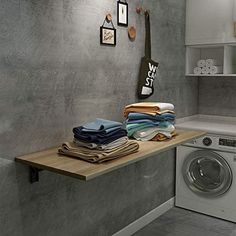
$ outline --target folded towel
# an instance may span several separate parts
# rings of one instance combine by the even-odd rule
[[[165,129],[171,125],[172,127],[172,124],[171,123],[167,121],[163,122],[159,122],[159,124],[158,124],[155,122],[147,121],[149,122],[137,123],[128,123],[126,126],[126,128],[128,132],[128,137],[132,137],[135,132],[148,128],[161,128]]]
[[[92,163],[101,163],[110,160],[114,159],[131,154],[137,152],[139,148],[139,144],[137,142],[133,141],[129,141],[124,144],[111,150],[99,151],[101,150],[91,150],[87,148],[83,147],[78,147],[76,143],[72,142],[67,142],[63,143],[61,147],[58,149],[58,153],[64,155],[75,157]]]
[[[128,137],[132,137],[135,132],[141,130],[145,128],[154,127],[156,127],[156,125],[145,123],[140,123],[136,124],[130,124],[126,126],[126,127],[128,134],[127,133]]]
[[[148,125],[151,127],[161,127],[165,128],[168,127],[168,126],[173,124],[173,122],[171,121],[164,121],[158,122],[160,121],[155,121],[143,119],[144,120],[133,120],[128,122],[124,122],[126,123],[126,130],[131,130],[129,129],[135,128],[139,126]]]
[[[105,130],[97,130],[99,131],[93,130],[89,130],[88,132],[88,130],[83,128],[83,126],[81,126],[73,128],[73,131],[74,135],[81,134],[86,135],[90,135],[107,136],[113,134],[115,132],[117,132],[123,129],[122,127],[115,127],[109,128]]]
[[[79,132],[84,131],[82,132],[100,133],[108,133],[118,128],[120,128],[122,127],[122,123],[114,121],[107,120],[98,118],[94,121],[89,123],[87,123],[81,126],[77,127],[74,128],[73,131],[78,132],[79,129]]]
[[[148,128],[137,131],[133,134],[133,137],[137,140],[143,141],[147,141],[151,140],[158,134],[162,134],[166,136],[167,138],[171,138],[172,136],[172,132],[176,131],[174,125],[170,125],[170,126],[166,128],[162,128],[156,127]]]
[[[170,103],[151,102],[150,102],[140,102],[142,103],[137,103],[131,104],[126,106],[124,110],[124,116],[127,117],[130,112],[136,112],[149,114],[153,114],[155,115],[160,113],[158,112],[169,110],[173,111],[174,109],[174,105]]]
[[[171,113],[166,113],[154,115],[155,116],[151,115],[142,113],[136,113],[132,112],[128,114],[128,121],[134,120],[145,119],[149,119],[155,121],[163,121],[174,120],[175,118],[175,114]]]
[[[153,141],[164,141],[168,139],[170,139],[164,134],[160,133],[158,134],[152,139],[150,140]],[[176,136],[177,135],[176,131],[174,131],[171,133],[172,137],[171,138]]]
[[[76,143],[78,147],[85,147],[91,149],[104,150],[108,150],[113,149],[119,146],[124,144],[128,141],[128,137],[124,136],[126,137],[122,137],[114,141],[107,144],[100,144],[84,142],[80,141],[76,139],[74,139],[74,143]]]
[[[127,135],[127,131],[124,129],[123,129],[120,128],[106,134],[102,133],[87,133],[79,132],[75,133],[74,131],[74,138],[80,141],[85,142],[89,142],[99,144],[107,144],[112,142],[122,137],[128,136]]]
[[[165,123],[163,122],[158,121],[147,119],[141,119],[137,120],[126,120],[126,124],[136,124],[141,123],[152,124],[157,126],[161,123]]]

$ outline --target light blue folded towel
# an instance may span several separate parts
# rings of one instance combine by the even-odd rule
[[[174,120],[175,118],[175,114],[169,113],[164,113],[159,115],[155,115],[155,116],[147,114],[141,113],[136,113],[132,112],[134,113],[129,113],[128,115],[128,119],[129,121],[133,120],[148,119],[158,121],[170,120]]]

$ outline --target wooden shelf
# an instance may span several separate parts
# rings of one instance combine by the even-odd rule
[[[46,170],[68,176],[74,177],[83,180],[89,180],[122,167],[126,166],[130,164],[144,159],[162,152],[173,148],[181,144],[198,137],[202,136],[207,133],[203,131],[187,131],[177,130],[178,135],[174,138],[170,140],[161,142],[155,142],[151,141],[145,142],[139,142],[140,148],[138,152],[133,154],[129,155],[107,162],[99,164],[93,164],[77,159],[57,154],[57,148],[55,148],[18,157],[15,158],[15,161],[41,170]]]

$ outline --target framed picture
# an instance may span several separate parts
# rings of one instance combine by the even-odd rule
[[[120,26],[128,26],[128,3],[119,1],[117,3],[117,24]]]
[[[102,26],[100,28],[100,42],[101,44],[115,46],[116,44],[116,29],[114,28],[110,28]]]

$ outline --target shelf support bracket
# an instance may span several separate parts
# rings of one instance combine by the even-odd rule
[[[42,171],[42,170],[32,166],[29,167],[29,171],[30,183],[40,182],[39,181],[39,172]]]

